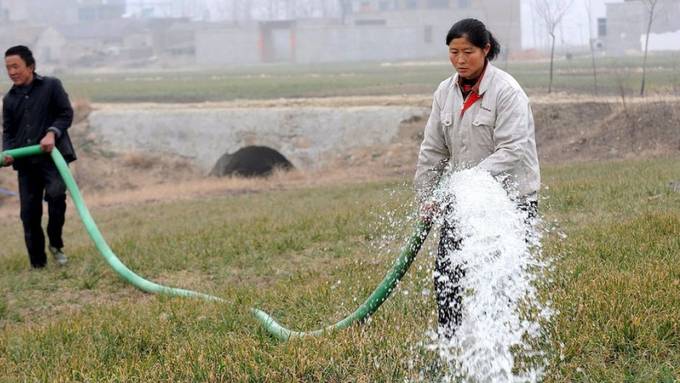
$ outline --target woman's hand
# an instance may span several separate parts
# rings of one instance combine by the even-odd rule
[[[430,200],[421,204],[420,211],[420,220],[425,223],[431,223],[435,217],[439,214],[440,210],[439,205],[436,201]]]

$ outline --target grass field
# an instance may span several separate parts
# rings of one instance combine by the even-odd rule
[[[264,65],[245,68],[203,69],[157,72],[141,71],[129,71],[121,73],[89,73],[67,72],[60,75],[72,99],[85,99],[95,102],[184,102],[217,101],[240,99],[275,99],[279,98],[411,94],[431,94],[440,82],[453,73],[447,60],[446,51],[442,49],[442,56],[437,63],[419,63],[388,65],[373,63],[311,65]],[[598,94],[630,97],[639,95],[642,72],[642,57],[601,57],[596,60],[598,71]],[[570,60],[562,58],[556,61],[553,90],[557,92],[595,93],[590,57],[578,57]],[[680,54],[656,54],[649,57],[646,89],[649,94],[680,94]],[[538,94],[547,92],[549,67],[548,61],[533,62],[499,61],[496,65],[510,72],[530,94]],[[4,92],[10,84],[6,81],[0,85],[0,92]]]
[[[318,338],[281,343],[269,337],[247,313],[253,305],[269,311],[283,323],[297,329],[316,328],[339,319],[353,310],[379,282],[411,228],[410,186],[397,180],[257,193],[185,201],[96,208],[92,213],[119,258],[143,276],[165,283],[223,296],[228,304],[146,295],[123,283],[98,256],[75,217],[69,217],[65,232],[71,263],[63,269],[51,264],[43,271],[29,271],[18,219],[3,217],[0,238],[0,382],[33,381],[142,382],[150,381],[341,382],[433,381],[438,375],[436,357],[422,347],[425,332],[433,326],[435,302],[430,292],[434,234],[396,292],[366,325]],[[674,382],[680,378],[680,192],[670,192],[667,183],[680,178],[680,158],[559,166],[544,168],[542,211],[548,228],[544,241],[544,253],[556,261],[554,284],[547,291],[559,313],[550,329],[553,352],[546,382]]]

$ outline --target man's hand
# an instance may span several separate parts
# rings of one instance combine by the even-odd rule
[[[51,131],[50,131],[41,139],[40,144],[41,150],[44,152],[49,153],[54,149],[55,145],[55,133]]]
[[[13,163],[13,157],[6,155],[4,155],[3,158],[2,166],[11,166]]]

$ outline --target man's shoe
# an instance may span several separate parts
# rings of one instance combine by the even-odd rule
[[[68,261],[66,256],[65,255],[62,250],[52,246],[49,246],[48,248],[54,259],[60,266],[66,265]]]

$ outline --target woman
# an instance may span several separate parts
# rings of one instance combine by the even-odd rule
[[[535,216],[537,207],[537,192],[540,186],[539,168],[535,142],[534,125],[529,99],[515,79],[507,73],[495,67],[490,62],[500,53],[500,45],[481,21],[474,19],[465,19],[453,24],[446,37],[450,61],[457,73],[442,82],[434,93],[432,109],[425,131],[420,150],[415,178],[416,191],[426,220],[433,215],[436,205],[431,200],[431,194],[445,168],[458,169],[478,167],[487,171],[513,190],[518,197],[517,204],[531,216]],[[453,231],[450,223],[444,222],[441,231],[439,248],[436,263],[435,281],[438,309],[439,331],[442,336],[450,339],[461,322],[461,292],[457,282],[465,272],[461,265],[452,265],[446,256],[448,250],[460,247],[460,239],[452,238]]]

